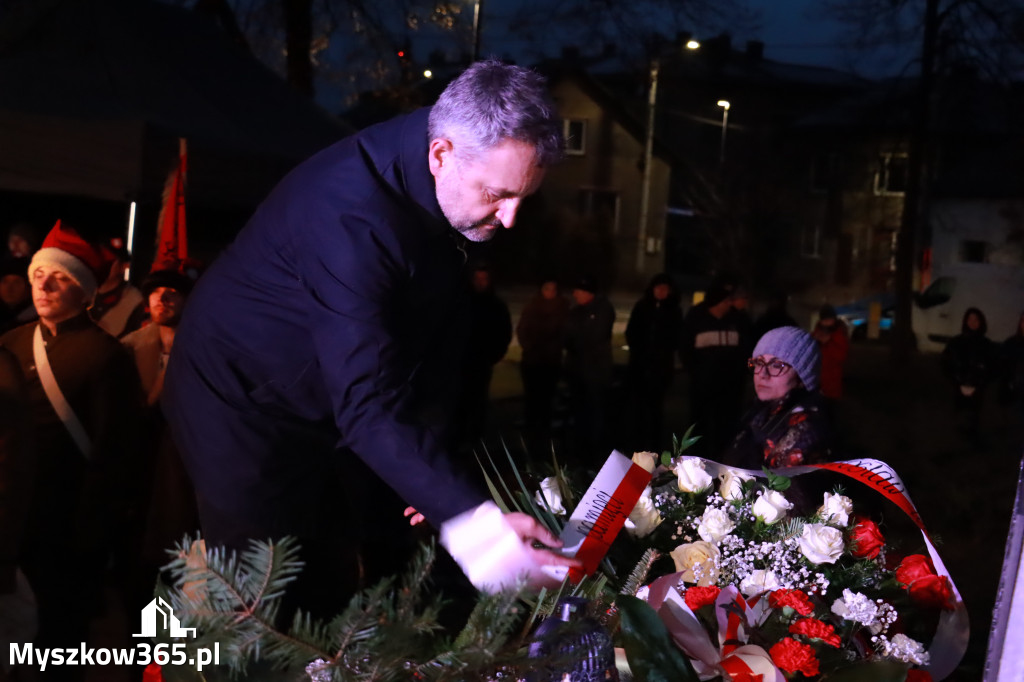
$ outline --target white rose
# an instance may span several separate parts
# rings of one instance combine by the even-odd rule
[[[769,490],[761,493],[758,498],[754,503],[752,510],[755,516],[761,519],[767,524],[772,524],[786,517],[787,510],[791,509],[793,505],[778,491]]]
[[[625,529],[632,535],[638,537],[643,537],[651,533],[663,520],[653,502],[651,486],[647,486],[624,524]]]
[[[808,524],[804,526],[802,534],[798,541],[801,553],[812,563],[816,565],[824,563],[834,563],[843,553],[844,545],[842,532],[838,529],[822,524]]]
[[[747,597],[752,597],[762,593],[779,589],[781,585],[773,571],[757,569],[753,571],[745,578],[741,582],[739,588],[742,594]]]
[[[700,492],[711,487],[713,479],[706,471],[703,461],[697,458],[687,457],[679,460],[674,464],[673,470],[678,478],[678,486],[680,491],[694,493]]]
[[[670,553],[675,564],[676,570],[682,572],[682,581],[690,583],[695,583],[700,586],[710,586],[714,584],[718,574],[717,560],[720,554],[719,550],[712,544],[705,541],[697,541],[679,546]]]
[[[739,501],[743,499],[743,482],[753,480],[752,476],[733,469],[728,469],[720,477],[721,482],[719,489],[719,494],[725,499],[731,501]]]
[[[566,514],[556,477],[547,477],[541,481],[539,491],[534,495],[537,502],[541,507],[549,510],[555,514]]]
[[[851,499],[845,496],[829,493],[824,493],[824,504],[819,508],[818,513],[824,521],[835,524],[841,527],[847,526],[849,522],[849,516],[853,511],[853,503]]]
[[[632,457],[632,461],[643,468],[647,471],[652,473],[657,465],[659,457],[656,453],[644,451],[634,453]]]
[[[735,524],[725,510],[714,507],[707,507],[705,510],[697,529],[701,538],[706,541],[716,543],[731,532],[735,528]]]

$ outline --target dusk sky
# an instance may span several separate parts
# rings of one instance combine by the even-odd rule
[[[747,6],[759,14],[760,30],[742,31],[737,29],[732,31],[733,45],[741,50],[748,39],[762,40],[765,44],[764,57],[780,61],[828,66],[855,71],[866,76],[877,77],[897,74],[908,62],[910,54],[862,54],[850,49],[842,24],[824,15],[819,0],[747,0]],[[503,18],[519,0],[484,0],[484,52],[502,55],[516,51],[517,40],[514,35],[499,28]],[[551,55],[557,54],[559,47],[550,50]]]

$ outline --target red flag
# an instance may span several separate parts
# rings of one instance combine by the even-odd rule
[[[179,156],[177,165],[170,173],[165,184],[158,224],[157,251],[152,270],[171,269],[177,270],[187,258],[187,244],[185,200],[187,169],[187,148],[185,138],[179,138]]]

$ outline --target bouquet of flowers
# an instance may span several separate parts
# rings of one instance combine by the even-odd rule
[[[632,460],[655,474],[625,524],[625,533],[615,541],[602,567],[607,573],[644,550],[650,570],[641,585],[625,585],[624,592],[633,593],[655,610],[674,644],[685,654],[699,679],[778,681],[788,679],[843,680],[941,680],[958,664],[967,640],[966,616],[957,592],[926,535],[922,534],[925,553],[901,554],[875,521],[858,513],[853,500],[838,489],[810,502],[806,488],[791,491],[792,478],[771,473],[736,470],[700,458],[636,453]],[[567,478],[562,473],[542,481],[535,498],[539,506],[557,515],[566,514],[562,493],[568,492]],[[891,492],[902,486],[893,472],[886,480]],[[798,467],[786,473],[807,474],[812,467]],[[622,576],[610,575],[610,584],[623,584]],[[802,498],[806,510],[793,505]]]

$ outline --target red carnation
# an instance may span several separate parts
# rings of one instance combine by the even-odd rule
[[[776,666],[785,672],[791,673],[800,672],[809,677],[819,674],[819,663],[811,646],[787,637],[772,646],[769,653]]]
[[[802,618],[790,625],[789,630],[790,634],[798,634],[812,639],[816,639],[820,640],[826,644],[838,648],[841,643],[840,637],[836,634],[833,626],[816,619],[806,618]]]
[[[910,598],[916,603],[923,606],[952,610],[955,606],[951,584],[947,576],[927,575],[913,581],[908,588]]]
[[[852,555],[857,558],[875,559],[884,545],[884,538],[877,526],[873,521],[861,518],[849,532],[848,537]]]
[[[904,682],[933,682],[933,678],[927,671],[919,669],[909,669]]]
[[[935,571],[930,558],[919,554],[906,556],[897,568],[895,574],[896,579],[903,587],[907,587],[917,579],[930,575],[934,575]]]
[[[769,605],[773,608],[788,607],[793,609],[802,616],[808,616],[812,614],[814,610],[814,606],[806,594],[800,590],[780,589],[772,592],[769,596]]]
[[[687,589],[684,595],[684,601],[691,611],[695,611],[704,606],[714,604],[721,591],[719,587],[713,586],[695,586]]]

